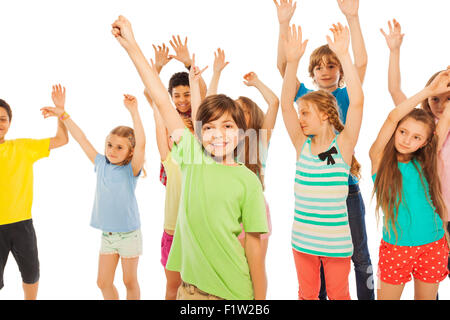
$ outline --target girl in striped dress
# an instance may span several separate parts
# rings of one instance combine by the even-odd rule
[[[348,176],[350,172],[355,175],[359,175],[359,165],[353,155],[361,126],[364,96],[359,78],[348,51],[350,39],[348,28],[338,24],[331,28],[335,40],[327,36],[328,45],[335,52],[343,66],[350,102],[345,129],[340,120],[336,101],[333,95],[323,90],[308,93],[299,100],[299,117],[294,107],[294,102],[296,87],[296,74],[299,61],[305,50],[307,41],[302,41],[301,27],[291,27],[284,43],[287,62],[286,72],[284,77],[281,100],[283,118],[289,135],[297,153],[297,164],[295,180],[295,209],[292,233],[292,246],[299,284],[299,299],[305,300],[318,299],[320,287],[320,265],[323,264],[328,295],[330,299],[350,299],[348,284],[348,277],[351,267],[350,260],[353,252],[353,248],[347,213],[346,200],[348,192]]]

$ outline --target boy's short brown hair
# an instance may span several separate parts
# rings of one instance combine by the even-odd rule
[[[11,122],[12,116],[12,112],[11,108],[7,102],[1,99],[0,100],[0,107],[5,109],[9,118],[9,122]]]
[[[338,58],[334,52],[330,49],[328,45],[323,45],[323,46],[316,48],[312,53],[310,57],[310,62],[308,70],[311,78],[314,78],[314,71],[315,67],[321,64],[326,63],[324,64],[332,63],[339,67],[340,77],[338,83],[338,87],[344,86],[344,74],[342,66]]]

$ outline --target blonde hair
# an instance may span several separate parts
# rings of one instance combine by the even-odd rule
[[[320,64],[325,63],[332,63],[336,65],[339,69],[340,76],[338,82],[338,87],[344,87],[344,75],[343,68],[338,58],[334,52],[330,49],[328,45],[323,45],[323,46],[316,48],[312,53],[310,57],[310,61],[308,70],[311,78],[314,78],[314,70],[316,66],[320,66]]]
[[[326,91],[322,90],[317,91],[311,92],[301,97],[300,100],[305,102],[309,102],[313,104],[318,110],[327,114],[329,123],[333,126],[336,131],[341,132],[345,128],[339,117],[337,102],[335,97],[330,93]],[[353,154],[352,161],[350,171],[351,174],[359,179],[360,177],[360,171],[361,167]]]

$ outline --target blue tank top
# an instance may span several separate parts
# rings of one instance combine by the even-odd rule
[[[443,223],[432,203],[427,199],[431,199],[429,192],[429,186],[423,174],[423,185],[418,170],[422,173],[421,165],[415,160],[406,163],[398,162],[398,166],[402,176],[402,183],[403,189],[402,200],[399,205],[397,220],[395,224],[398,235],[397,239],[390,221],[387,226],[383,224],[383,240],[390,244],[402,246],[418,246],[428,244],[441,239],[444,235]],[[375,182],[376,173],[371,177]]]

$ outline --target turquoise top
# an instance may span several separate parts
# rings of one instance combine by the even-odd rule
[[[443,222],[436,212],[434,206],[426,199],[431,199],[429,192],[429,186],[424,176],[423,177],[425,188],[421,181],[418,169],[422,171],[420,165],[415,159],[407,163],[398,162],[398,166],[402,176],[403,193],[401,202],[398,209],[398,215],[396,223],[396,228],[398,235],[397,240],[391,222],[388,222],[388,227],[383,224],[383,240],[390,244],[402,246],[418,246],[428,244],[441,239],[444,235]],[[376,173],[371,177],[375,182]],[[413,165],[416,164],[417,168]]]

